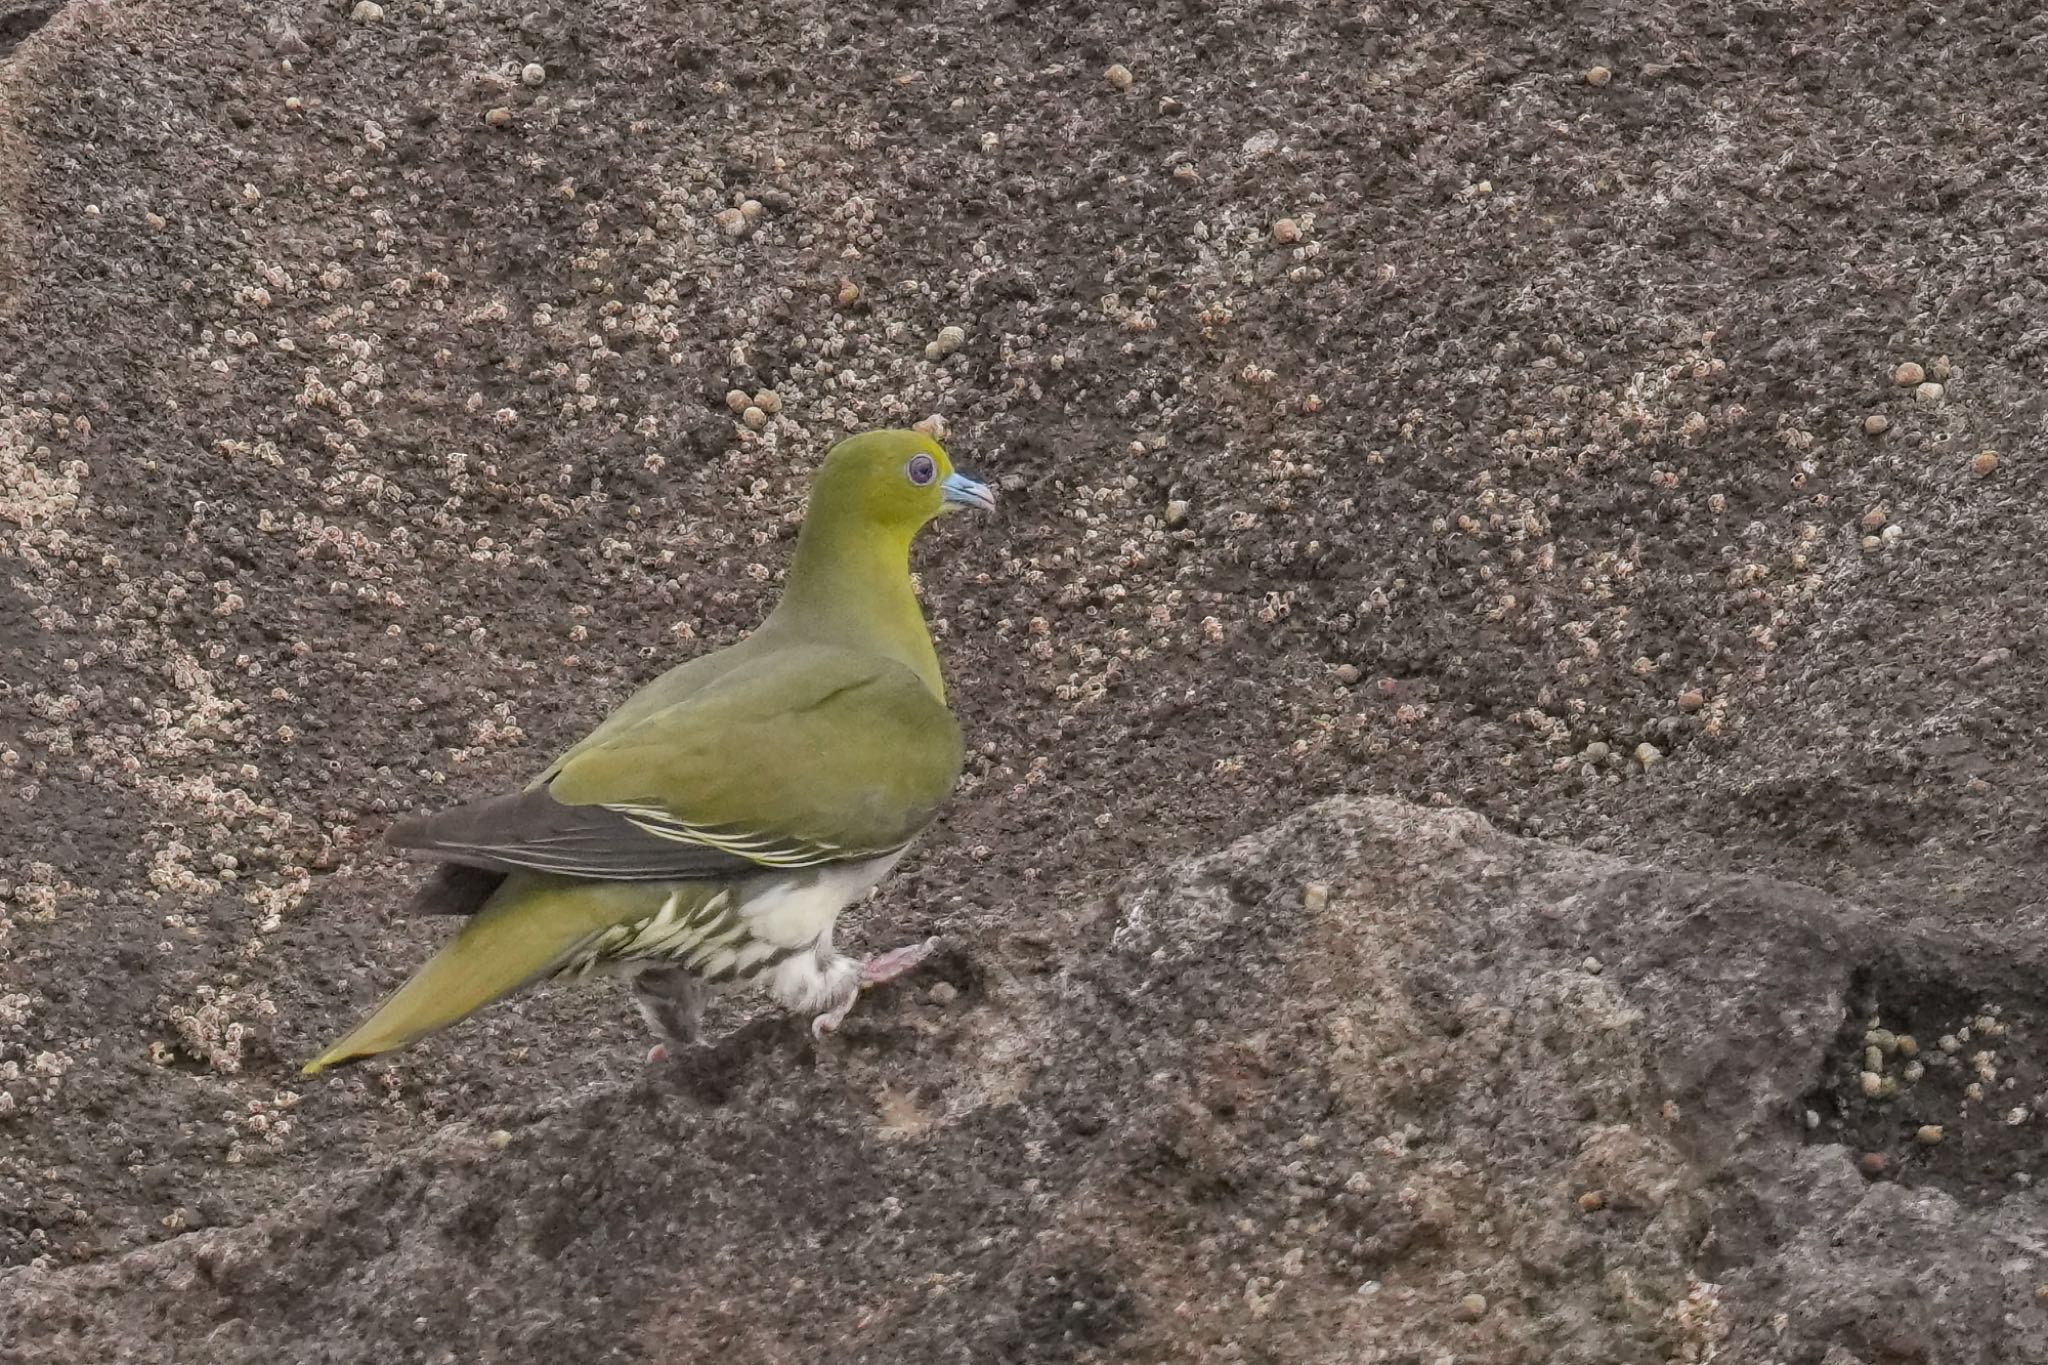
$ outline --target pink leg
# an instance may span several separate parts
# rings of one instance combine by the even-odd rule
[[[912,970],[930,957],[940,944],[942,939],[934,935],[921,942],[900,947],[866,960],[862,966],[862,985],[871,985],[887,983]]]
[[[861,990],[869,986],[887,983],[912,970],[931,956],[942,940],[935,936],[918,943],[903,946],[868,959],[862,963],[860,976],[854,988],[833,1008],[815,1017],[812,1024],[813,1035],[821,1037],[836,1030],[850,1012]]]

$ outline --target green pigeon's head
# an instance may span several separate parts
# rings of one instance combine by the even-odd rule
[[[854,518],[877,529],[909,537],[939,513],[964,507],[992,511],[996,497],[986,486],[954,470],[945,450],[932,437],[913,430],[877,430],[856,435],[836,445],[829,453],[814,483],[809,517]]]

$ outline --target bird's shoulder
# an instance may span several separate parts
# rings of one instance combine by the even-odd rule
[[[543,779],[524,791],[405,822],[392,833],[400,847],[493,870],[535,869],[574,876],[656,880],[731,874],[762,866],[799,867],[878,856],[898,850],[931,820],[959,777],[964,756],[957,723],[911,668],[891,658],[830,646],[799,646],[762,660],[744,660],[717,679],[571,750]]]
[[[604,743],[630,746],[673,743],[678,735],[708,728],[760,724],[813,726],[843,715],[863,714],[867,724],[918,726],[951,721],[951,713],[908,665],[884,654],[833,644],[800,644],[757,653],[650,706],[627,725],[606,724]]]
[[[954,716],[909,666],[885,655],[828,644],[804,644],[754,657],[669,705],[650,710],[629,725],[612,727],[570,753],[545,779],[556,799],[574,804],[632,799],[626,793],[704,795],[711,787],[737,791],[772,785],[809,786],[814,792],[891,785],[919,802],[928,794],[952,787],[962,761],[961,735]]]

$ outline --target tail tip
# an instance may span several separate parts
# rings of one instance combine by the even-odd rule
[[[344,1051],[340,1045],[335,1045],[303,1064],[299,1069],[300,1075],[315,1076],[362,1059],[367,1054]]]

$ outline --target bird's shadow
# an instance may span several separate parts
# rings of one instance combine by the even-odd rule
[[[918,983],[947,982],[965,999],[979,994],[982,973],[970,956],[949,942],[944,944],[914,975],[870,989],[841,1029],[824,1039],[814,1037],[805,1021],[778,1011],[764,1014],[712,1041],[672,1049],[667,1060],[652,1065],[649,1081],[660,1090],[697,1106],[716,1109],[733,1101],[750,1076],[769,1076],[793,1070],[816,1070],[833,1053],[852,1048],[868,1051],[891,1051],[901,1044],[909,1031],[902,1013]]]

